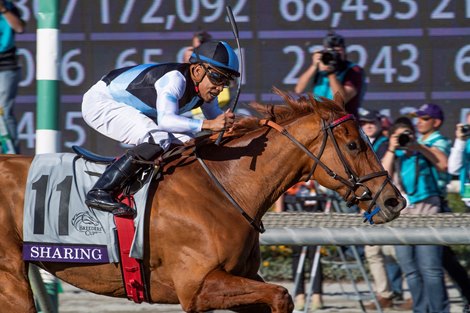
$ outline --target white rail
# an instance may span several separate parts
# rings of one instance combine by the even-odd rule
[[[407,215],[403,215],[394,221],[383,225],[368,225],[362,222],[361,216],[356,214],[349,214],[297,213],[268,213],[263,220],[267,231],[261,235],[260,242],[264,245],[284,244],[289,245],[383,245],[387,244],[396,245],[414,245],[421,244],[425,245],[438,244],[445,245],[470,244],[470,214]]]

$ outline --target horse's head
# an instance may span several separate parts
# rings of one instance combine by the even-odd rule
[[[349,205],[358,205],[365,213],[366,218],[370,221],[376,223],[382,223],[390,221],[399,216],[399,212],[406,206],[406,202],[374,153],[367,137],[363,134],[353,116],[346,113],[340,96],[336,96],[334,101],[323,99],[319,100],[311,96],[294,99],[285,93],[277,91],[291,107],[300,106],[305,113],[306,108],[310,108],[310,114],[304,114],[298,117],[298,121],[285,124],[286,129],[293,134],[291,140],[304,150],[306,158],[301,171],[301,179],[315,179],[322,185],[339,193]]]

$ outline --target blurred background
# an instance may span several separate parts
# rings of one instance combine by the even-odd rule
[[[181,61],[194,33],[205,29],[216,39],[226,41],[236,47],[226,15],[225,5],[231,5],[238,25],[245,65],[240,103],[247,103],[253,100],[272,103],[281,100],[271,93],[273,86],[292,92],[300,75],[311,63],[311,53],[321,48],[323,38],[331,28],[346,38],[348,59],[363,67],[367,76],[368,86],[362,106],[378,110],[392,118],[411,111],[423,103],[434,102],[445,108],[446,120],[441,132],[452,138],[456,123],[461,121],[470,109],[470,44],[468,40],[470,33],[470,1],[416,0],[398,1],[394,0],[372,1],[284,0],[181,0],[167,1],[145,0],[62,0],[60,28],[62,42],[61,61],[61,150],[67,153],[72,145],[80,145],[100,154],[115,155],[122,153],[123,147],[118,143],[103,137],[87,126],[81,118],[80,105],[83,93],[106,73],[114,68],[142,63]],[[33,155],[35,146],[36,92],[35,70],[36,64],[36,15],[38,0],[17,0],[16,3],[27,26],[25,33],[17,36],[18,53],[22,67],[22,75],[15,113],[17,118],[21,153]]]

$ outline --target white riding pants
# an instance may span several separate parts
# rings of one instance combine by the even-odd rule
[[[108,137],[123,143],[135,145],[145,142],[149,142],[150,137],[165,150],[172,144],[181,144],[191,139],[190,134],[170,133],[159,129],[158,125],[151,119],[135,108],[131,106],[113,99],[105,82],[99,81],[84,94],[82,105],[82,115],[86,123],[100,133]]]

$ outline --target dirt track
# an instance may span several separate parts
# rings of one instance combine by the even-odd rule
[[[60,304],[59,309],[59,313],[89,313],[93,312],[108,313],[155,313],[159,312],[178,313],[184,313],[179,305],[145,304],[137,304],[125,299],[120,299],[97,295],[87,292],[81,290],[66,284],[63,284],[64,293],[60,294],[59,299]],[[321,310],[315,311],[315,313],[337,312],[342,313],[357,313],[362,312],[358,302],[342,292],[341,286],[337,283],[324,282],[324,300],[325,308]],[[463,309],[463,304],[457,290],[454,286],[448,284],[448,290],[451,302],[451,313],[461,313]],[[352,285],[344,282],[343,287],[347,293],[352,291]],[[364,292],[367,290],[364,284],[358,284],[359,290]],[[290,290],[292,289],[292,284],[288,283],[283,285]],[[386,309],[387,313],[398,312],[400,311]],[[216,311],[218,313],[227,312],[229,311]],[[409,297],[409,293],[404,296]]]

